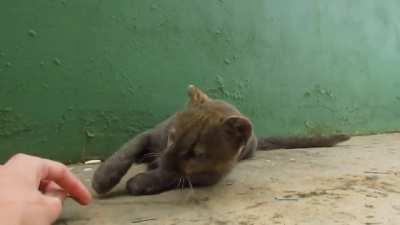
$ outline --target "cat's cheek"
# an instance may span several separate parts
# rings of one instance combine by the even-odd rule
[[[181,167],[184,175],[187,176],[191,176],[194,172],[194,168],[195,170],[193,162],[189,161],[191,160],[186,160],[188,161],[185,161]]]
[[[186,160],[182,165],[182,171],[185,176],[188,177],[192,176],[192,175],[204,172],[208,168],[207,163],[204,162],[202,163],[192,159],[188,159],[190,160]]]

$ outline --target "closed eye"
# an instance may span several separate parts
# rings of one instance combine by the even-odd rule
[[[196,155],[195,153],[195,158],[198,159],[206,159],[207,158],[207,154],[203,153],[197,153]]]
[[[183,158],[187,160],[190,159],[195,159],[200,160],[207,159],[207,154],[200,152],[189,151],[182,155]]]

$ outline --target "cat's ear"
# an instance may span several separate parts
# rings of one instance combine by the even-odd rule
[[[168,130],[167,143],[167,145],[165,151],[168,152],[172,151],[174,148],[176,141],[176,132],[175,128],[172,128]]]
[[[169,128],[168,135],[167,144],[167,148],[171,147],[176,141],[176,130],[175,128],[171,128],[170,130]]]
[[[228,117],[224,120],[223,125],[225,132],[240,143],[245,144],[251,136],[252,134],[252,127],[253,127],[251,122],[248,118],[241,116],[232,116]]]
[[[209,100],[209,97],[201,90],[193,85],[189,85],[188,88],[187,92],[190,99],[190,104],[196,104],[194,103],[201,104]]]

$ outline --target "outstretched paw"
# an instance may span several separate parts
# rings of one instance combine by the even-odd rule
[[[128,180],[126,188],[128,192],[132,195],[149,195],[156,194],[172,189],[176,186],[176,181],[179,179],[176,179],[176,175],[172,173],[167,172],[158,170],[149,171],[144,173],[140,173],[133,177]]]
[[[128,192],[133,195],[143,195],[147,193],[151,192],[152,189],[154,189],[154,178],[150,176],[146,173],[141,173],[131,178],[127,181],[127,187],[126,187]]]

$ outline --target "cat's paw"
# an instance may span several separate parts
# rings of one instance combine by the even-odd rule
[[[116,170],[109,170],[109,168],[105,166],[101,165],[95,172],[92,179],[92,187],[99,195],[105,194],[111,190],[115,185],[119,183],[120,180],[124,173],[120,173]]]
[[[140,173],[133,177],[128,180],[127,185],[126,187],[128,192],[132,195],[148,195],[155,194],[159,193],[163,191],[158,179],[156,177],[149,173]]]

